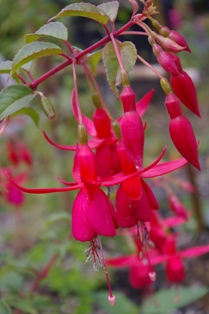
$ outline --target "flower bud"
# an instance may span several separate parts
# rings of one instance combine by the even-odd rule
[[[186,48],[183,50],[190,52],[191,54],[191,51],[188,45],[188,44],[183,36],[177,32],[173,30],[171,30],[168,36],[171,39],[181,46]]]
[[[155,37],[158,43],[166,50],[177,53],[178,52],[185,50],[185,47],[180,45],[171,39],[172,38],[162,36],[158,34],[156,34]]]
[[[195,87],[193,82],[189,75],[184,71],[182,71],[179,76],[172,73],[170,82],[173,90],[176,95],[187,108],[200,117],[200,113],[198,105],[197,95]]]
[[[42,108],[46,116],[50,119],[56,118],[54,117],[56,116],[54,108],[51,102],[47,97],[43,96],[42,98],[41,96],[41,102]]]
[[[198,154],[197,144],[193,130],[190,122],[184,115],[180,115],[175,118],[170,120],[169,126],[169,130],[171,138],[174,144],[177,149],[186,160],[199,170],[200,170],[200,168]]]
[[[160,45],[155,44],[153,46],[153,51],[156,56],[159,63],[163,68],[166,71],[171,74],[176,76],[180,75],[180,73],[178,68],[175,62],[174,58],[172,54],[165,51],[159,46]]]
[[[140,117],[137,113],[136,111],[131,111],[125,113],[121,120],[121,128],[122,138],[124,145],[128,152],[128,153],[136,165],[141,169],[143,168],[143,160],[144,138],[144,130],[142,121]]]

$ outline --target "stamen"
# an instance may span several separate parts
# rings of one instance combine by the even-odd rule
[[[111,306],[114,306],[116,301],[115,298],[115,296],[113,295],[111,296],[109,296],[108,299]]]
[[[150,272],[149,275],[150,280],[153,282],[155,282],[156,278],[156,273],[154,272]]]

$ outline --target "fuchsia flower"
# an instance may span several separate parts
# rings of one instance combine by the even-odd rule
[[[167,109],[171,119],[169,125],[169,130],[171,138],[174,144],[177,149],[185,159],[200,171],[200,166],[199,162],[197,144],[193,130],[190,122],[182,113],[179,100],[174,94],[171,93],[166,95],[165,105]]]

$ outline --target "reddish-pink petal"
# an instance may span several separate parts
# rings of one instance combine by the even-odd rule
[[[91,225],[97,234],[110,237],[115,236],[116,232],[115,231],[115,222],[114,213],[113,215],[114,210],[113,206],[106,194],[100,189],[100,188],[97,187],[93,188],[90,196],[88,214],[88,218]]]
[[[82,242],[89,241],[95,238],[97,235],[96,231],[93,229],[89,221],[88,217],[89,203],[90,203],[89,196],[87,193],[83,193],[82,189],[76,197],[73,204],[72,213],[72,233],[75,239]]]
[[[43,131],[43,134],[45,138],[49,143],[57,148],[61,149],[62,150],[76,151],[77,147],[77,145],[59,145],[53,142],[47,135],[45,131]]]
[[[198,246],[194,247],[184,250],[179,253],[182,258],[190,258],[198,256],[205,254],[209,252],[209,245],[205,245],[203,246]]]
[[[146,178],[150,178],[160,176],[168,173],[178,169],[182,167],[186,164],[187,164],[187,160],[183,158],[176,160],[162,163],[140,174],[141,177]]]
[[[106,264],[111,266],[113,267],[122,268],[126,267],[130,267],[134,265],[139,262],[139,258],[136,257],[136,255],[126,255],[128,256],[123,256],[110,259],[108,259],[106,260]]]
[[[78,184],[77,184],[73,186],[62,188],[28,188],[21,186],[15,182],[7,172],[6,171],[6,176],[7,174],[8,178],[14,185],[16,187],[20,190],[26,193],[33,194],[46,194],[50,193],[65,192],[79,189],[81,188],[83,184],[82,183]]]
[[[119,226],[120,226],[123,228],[131,227],[137,224],[137,219],[136,219],[131,215],[129,205],[129,201],[130,201],[127,195],[123,190],[122,186],[120,186],[117,192],[116,197],[116,213]]]
[[[183,281],[185,277],[185,270],[183,262],[180,256],[176,255],[177,256],[171,256],[173,257],[169,258],[166,264],[166,274],[169,281],[173,283],[179,283]]]
[[[150,264],[144,265],[139,259],[138,264],[130,268],[129,275],[129,281],[132,287],[136,289],[143,288],[150,285],[152,282],[150,278],[150,273],[154,273],[154,269]]]
[[[136,110],[140,117],[142,117],[146,111],[149,105],[154,93],[154,89],[151,90],[137,102],[136,106]]]

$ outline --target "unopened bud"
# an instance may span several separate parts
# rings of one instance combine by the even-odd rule
[[[88,140],[86,129],[84,125],[83,124],[79,124],[78,127],[78,135],[79,143],[82,144],[87,144]]]
[[[162,88],[165,93],[166,94],[170,94],[171,92],[171,87],[168,80],[164,77],[165,78],[163,78],[160,80],[160,84]]]
[[[91,98],[92,96],[92,101],[95,107],[99,109],[100,107],[101,109],[101,101],[99,96],[98,93],[94,92],[93,94],[92,92]]]
[[[42,108],[45,114],[49,119],[53,119],[56,116],[54,108],[51,102],[47,97],[43,96],[41,98],[41,102]]]

